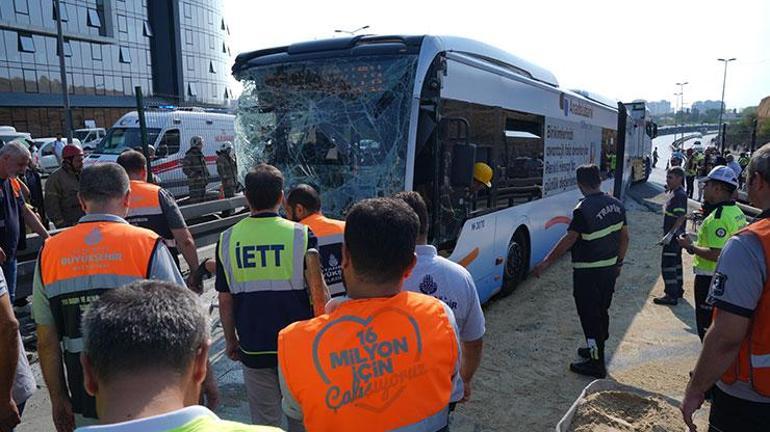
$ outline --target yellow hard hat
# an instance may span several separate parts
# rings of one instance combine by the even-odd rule
[[[474,179],[488,187],[492,187],[491,181],[493,177],[493,171],[491,167],[485,163],[481,162],[474,163],[473,175]]]

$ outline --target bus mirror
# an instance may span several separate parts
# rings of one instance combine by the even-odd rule
[[[473,169],[476,159],[476,145],[472,144],[455,144],[452,149],[451,186],[468,187],[472,186],[473,176]]]

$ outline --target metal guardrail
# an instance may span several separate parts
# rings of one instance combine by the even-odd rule
[[[247,216],[247,212],[238,213],[231,216],[221,217],[217,214],[229,211],[234,212],[244,209],[246,205],[245,197],[238,195],[232,198],[205,202],[180,207],[183,216],[188,222],[188,226],[198,248],[216,243],[219,233],[228,228]],[[17,251],[17,297],[21,298],[32,294],[32,282],[38,253],[43,245],[42,239],[36,234],[27,234],[27,248]],[[52,230],[51,235],[55,235],[62,230]]]

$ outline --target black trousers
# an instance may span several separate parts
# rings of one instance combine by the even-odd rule
[[[689,198],[693,198],[694,188],[694,184],[695,176],[687,176],[685,177],[686,183],[686,188],[687,194]]]
[[[707,303],[707,299],[711,283],[712,276],[696,275],[694,283],[695,310],[696,316],[696,324],[698,335],[702,342],[706,332],[712,321],[712,306]]]
[[[608,311],[611,304],[618,269],[614,266],[595,269],[573,269],[573,295],[583,331],[586,339],[594,339],[602,352],[604,347],[604,342],[609,338],[609,316]]]
[[[674,238],[668,245],[664,245],[661,257],[661,272],[664,283],[664,293],[670,297],[677,298],[682,298],[684,293],[683,284],[682,249],[678,244]]]
[[[709,419],[710,426],[708,432],[764,432],[770,430],[770,404],[752,402],[737,398],[727,394],[715,385],[712,391],[712,401]]]

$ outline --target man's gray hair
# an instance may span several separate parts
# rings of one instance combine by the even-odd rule
[[[753,153],[747,167],[747,181],[749,181],[756,171],[758,172],[765,182],[770,183],[770,143],[767,143]]]
[[[191,365],[200,347],[209,340],[209,319],[198,298],[189,289],[167,282],[144,279],[106,292],[89,306],[82,320],[82,332],[84,339],[84,352],[90,360],[97,377],[104,382],[119,376],[129,376],[133,373],[151,370],[162,370],[181,374]]]
[[[79,182],[79,195],[85,201],[90,201],[100,203],[105,203],[112,200],[124,197],[128,191],[130,182],[127,174],[123,167],[113,162],[92,164],[81,171]]]
[[[14,159],[17,159],[21,157],[26,157],[27,159],[31,159],[31,154],[27,147],[23,144],[16,140],[13,140],[3,145],[0,149],[0,157],[7,155]]]

